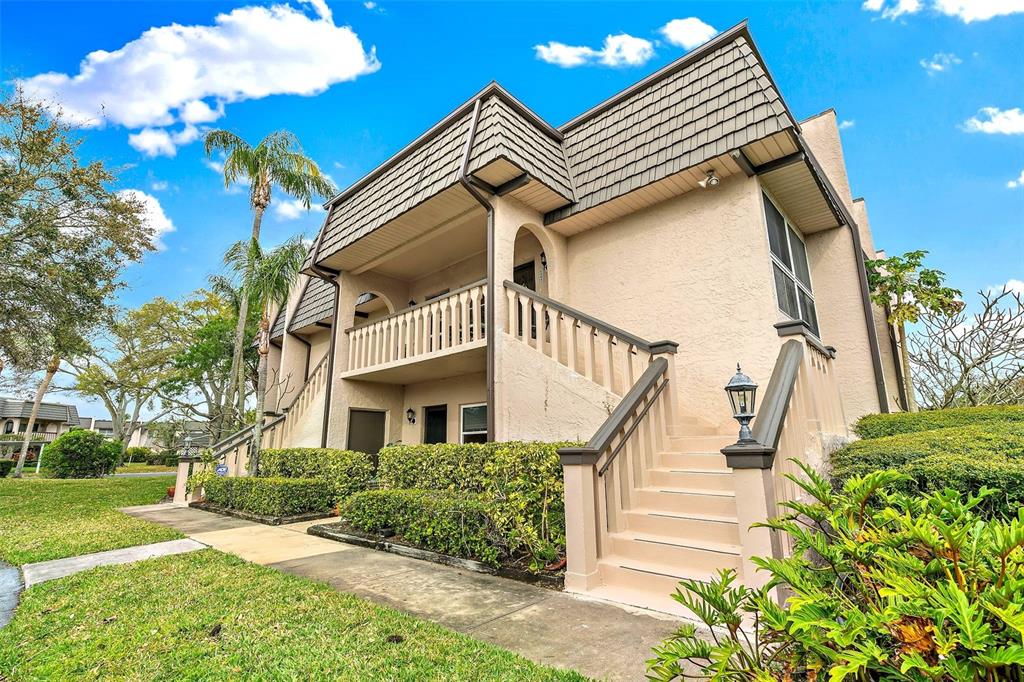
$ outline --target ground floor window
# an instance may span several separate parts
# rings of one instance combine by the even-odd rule
[[[483,443],[487,441],[487,407],[486,403],[461,405],[461,443]]]

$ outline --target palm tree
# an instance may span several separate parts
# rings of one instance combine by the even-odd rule
[[[226,187],[237,181],[248,180],[250,189],[250,205],[253,211],[252,240],[258,244],[263,215],[271,202],[272,189],[275,185],[289,195],[300,200],[308,210],[314,197],[328,198],[336,192],[333,184],[321,171],[316,163],[304,155],[296,135],[283,130],[270,133],[254,147],[233,133],[223,130],[215,130],[208,133],[204,139],[207,156],[219,151],[224,153],[223,174]],[[231,423],[235,400],[237,395],[239,416],[244,413],[244,380],[242,364],[243,345],[245,341],[245,325],[248,313],[248,296],[242,296],[235,336],[231,370],[231,377],[226,398],[229,413],[225,415],[223,437]]]
[[[271,319],[271,310],[286,303],[290,290],[298,275],[305,257],[307,246],[300,237],[296,237],[267,252],[263,251],[257,240],[239,241],[230,247],[224,257],[225,264],[240,276],[250,304],[260,312],[258,339],[258,371],[256,416],[249,465],[249,475],[256,475],[263,430]]]

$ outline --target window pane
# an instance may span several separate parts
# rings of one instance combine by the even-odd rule
[[[807,289],[811,290],[809,271],[805,246],[793,230],[790,227],[789,232],[790,243],[795,273],[799,279]]]
[[[486,431],[487,429],[487,405],[479,405],[477,406],[467,406],[462,408],[463,425],[462,429],[464,433]]]
[[[463,434],[463,443],[486,443],[486,433],[478,433],[474,434]]]
[[[799,293],[801,309],[803,314],[801,318],[808,325],[815,336],[820,336],[816,311],[813,299],[800,289]]]
[[[779,308],[791,317],[797,319],[799,316],[796,293],[796,285],[793,279],[787,274],[777,265],[773,264],[777,296]]]
[[[770,247],[773,254],[789,267],[791,263],[789,252],[786,246],[786,228],[784,218],[767,196],[763,195],[768,231]]]

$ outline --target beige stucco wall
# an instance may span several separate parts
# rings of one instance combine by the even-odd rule
[[[758,383],[766,386],[781,343],[773,326],[784,317],[777,309],[758,181],[741,176],[724,179],[717,189],[694,191],[567,239],[568,305],[651,341],[667,339],[680,343],[676,363],[681,414],[702,416],[719,425],[727,424],[731,417],[723,387],[739,364]]]
[[[422,443],[424,430],[423,407],[443,404],[447,405],[447,436],[448,442],[456,443],[460,441],[460,406],[486,402],[486,376],[483,372],[432,381],[406,385],[404,396],[404,406],[400,411],[399,415],[402,426],[402,443]],[[417,415],[415,424],[409,424],[404,413],[409,408],[413,409]]]

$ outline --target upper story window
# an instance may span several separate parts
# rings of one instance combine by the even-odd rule
[[[815,336],[820,336],[805,245],[798,232],[785,218],[768,196],[764,193],[763,197],[777,300],[779,309],[792,318],[805,321]]]

